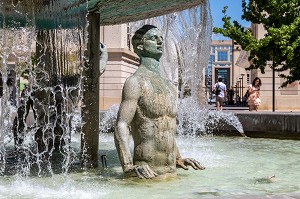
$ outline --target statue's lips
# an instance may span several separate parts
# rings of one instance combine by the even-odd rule
[[[162,46],[158,46],[157,49],[159,50],[163,50],[163,47]]]

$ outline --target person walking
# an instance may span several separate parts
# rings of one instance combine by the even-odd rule
[[[259,107],[261,103],[260,96],[260,88],[262,84],[260,78],[257,77],[253,80],[252,85],[251,83],[248,87],[247,93],[248,91],[248,99],[249,111],[253,111],[254,110],[258,111],[258,107]]]
[[[216,110],[218,111],[222,111],[223,109],[223,105],[224,101],[226,98],[226,85],[222,82],[223,80],[222,76],[219,76],[218,78],[218,82],[214,85],[213,90],[216,95]]]

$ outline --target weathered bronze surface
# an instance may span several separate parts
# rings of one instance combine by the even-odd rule
[[[154,178],[158,176],[166,176],[176,174],[176,166],[187,169],[190,164],[195,170],[204,169],[198,161],[190,158],[182,159],[176,144],[176,126],[177,104],[177,95],[176,88],[171,81],[164,79],[160,73],[160,64],[159,60],[162,55],[163,47],[163,39],[157,28],[149,25],[145,25],[134,34],[132,41],[134,50],[140,58],[140,66],[134,74],[126,80],[123,90],[121,103],[118,115],[115,136],[115,142],[123,170],[126,176],[136,176],[140,178]],[[134,143],[134,153],[132,158],[129,146],[130,129]]]

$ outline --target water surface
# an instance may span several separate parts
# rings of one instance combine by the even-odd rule
[[[112,135],[101,135],[100,142],[99,155],[105,154],[107,158],[108,169],[99,168],[93,171],[55,175],[51,177],[36,177],[0,176],[0,198],[60,198],[64,199],[71,198],[102,198],[106,199],[117,198],[128,198],[132,199],[137,198],[149,199],[158,198],[202,198],[220,196],[251,195],[258,195],[262,196],[271,195],[300,194],[300,185],[299,181],[300,177],[300,148],[299,141],[291,140],[261,139],[234,137],[177,137],[178,143],[182,157],[192,157],[198,160],[206,166],[206,170],[201,171],[197,171],[190,169],[186,171],[178,169],[178,175],[175,179],[159,180],[132,180],[124,179],[115,148]],[[73,139],[74,146],[79,145],[78,140]],[[276,176],[269,179],[270,176]]]

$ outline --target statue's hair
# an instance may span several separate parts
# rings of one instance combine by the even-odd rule
[[[140,54],[137,51],[137,46],[143,43],[143,40],[142,42],[143,37],[150,29],[157,28],[156,26],[150,25],[144,25],[144,26],[137,30],[132,38],[132,42],[133,48],[135,53]]]

